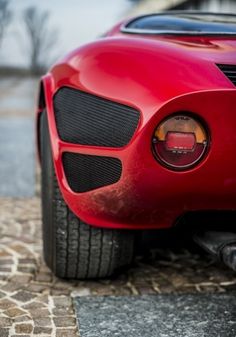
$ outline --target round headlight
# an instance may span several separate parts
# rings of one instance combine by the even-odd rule
[[[176,115],[162,121],[155,131],[153,141],[153,147],[156,158],[164,165],[176,170],[182,170],[190,168],[199,162],[206,152],[208,144],[208,137],[206,129],[199,121],[192,117],[182,114]]]

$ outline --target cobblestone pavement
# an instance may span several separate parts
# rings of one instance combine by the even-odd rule
[[[62,337],[70,337],[77,336],[76,322],[72,302],[73,296],[102,295],[121,295],[140,294],[173,293],[220,292],[234,292],[236,288],[236,276],[233,272],[204,256],[197,251],[177,248],[171,250],[167,247],[160,250],[153,250],[147,257],[138,257],[130,269],[108,280],[83,282],[60,280],[53,276],[43,262],[42,255],[40,206],[39,197],[29,199],[1,199],[0,230],[0,336],[20,336],[24,337],[35,336],[47,337],[51,336]]]

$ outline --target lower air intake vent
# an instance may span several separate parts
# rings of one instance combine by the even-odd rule
[[[131,139],[137,127],[140,116],[139,112],[132,108],[118,103],[95,96],[81,91],[66,87],[62,87],[56,94],[54,98],[54,106],[55,116],[58,132],[60,137],[63,141],[76,144],[109,147],[121,147],[127,144]]]
[[[94,189],[115,183],[120,179],[122,170],[122,165],[120,160],[116,158],[104,157],[100,156],[84,155],[73,153],[63,153],[63,162],[65,174],[69,185],[71,189],[75,192],[80,193],[90,191]]]
[[[218,66],[222,72],[226,75],[231,82],[236,86],[236,65],[222,65],[218,64]]]

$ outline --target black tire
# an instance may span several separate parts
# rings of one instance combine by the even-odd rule
[[[41,115],[40,128],[40,146],[42,173],[41,186],[42,184],[42,208],[43,230],[43,241],[44,257],[47,264],[56,276],[63,278],[81,279],[98,278],[102,278],[110,276],[116,270],[131,263],[133,257],[134,235],[131,231],[106,229],[92,227],[82,221],[72,213],[64,201],[58,186],[53,164],[51,150],[48,127],[47,116],[45,112]]]

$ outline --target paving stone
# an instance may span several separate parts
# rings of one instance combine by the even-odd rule
[[[45,308],[46,309],[29,309],[29,312],[33,318],[37,318],[48,317],[50,314],[49,310]]]
[[[22,285],[22,284],[24,285],[28,284],[33,277],[32,275],[26,275],[22,274],[24,275],[14,275],[11,279],[12,282],[15,282]]]
[[[47,317],[43,317],[45,318],[35,318],[34,321],[35,326],[44,327],[51,327],[52,323],[51,319]]]
[[[71,297],[63,296],[53,296],[53,302],[55,306],[60,307],[70,307],[72,303],[71,299],[69,298]]]
[[[31,253],[27,247],[26,249],[26,246],[24,244],[14,243],[10,245],[11,250],[12,249],[17,253],[23,256],[27,256],[32,254]]]
[[[6,316],[14,318],[15,317],[20,316],[24,316],[22,315],[26,314],[26,311],[23,311],[22,309],[15,307],[16,308],[11,308],[5,311],[4,312],[4,313]]]
[[[133,337],[192,337],[236,337],[236,319],[235,315],[236,307],[235,295],[224,295],[198,294],[196,295],[153,295],[121,297],[84,297],[76,298],[75,302],[79,324],[81,337],[122,337],[126,336]]]
[[[7,309],[12,308],[10,307],[15,307],[16,303],[8,299],[4,299],[6,298],[0,300],[0,309],[4,310]]]
[[[54,305],[60,307],[70,307],[72,304],[72,302],[70,298],[68,297],[62,296],[60,297],[53,297]]]
[[[40,293],[44,291],[46,289],[48,289],[48,286],[43,284],[44,285],[40,284],[37,284],[31,283],[27,286],[27,290],[30,292]]]
[[[58,307],[60,308],[56,308],[52,310],[54,316],[64,316],[73,315],[74,312],[72,307],[67,308],[65,307]]]
[[[18,301],[25,302],[27,302],[31,300],[37,296],[36,294],[33,294],[29,292],[22,290],[21,290],[16,293],[16,294],[12,296],[12,298]]]
[[[91,290],[89,288],[85,288],[85,287],[83,288],[76,288],[76,290],[74,290],[71,294],[72,297],[90,296],[91,294]]]
[[[10,257],[11,256],[10,253],[9,253],[6,251],[1,249],[0,252],[0,258],[5,257]]]
[[[46,327],[34,327],[33,333],[37,335],[37,334],[40,335],[38,334],[42,335],[41,334],[45,335],[46,334],[50,335],[52,332],[52,328]],[[66,337],[66,335],[64,336]]]
[[[49,302],[49,295],[47,294],[43,294],[45,295],[39,295],[37,298],[37,303],[42,304],[47,306]],[[51,288],[47,288],[47,292],[51,291],[49,289]]]
[[[61,295],[66,296],[70,296],[71,291],[68,287],[68,289],[55,289],[52,287],[51,291],[51,295],[56,296]]]
[[[75,326],[76,322],[75,318],[73,317],[55,317],[53,320],[56,327],[71,327]]]
[[[15,262],[11,259],[1,259],[0,262],[1,267],[3,265],[10,265],[14,263]]]
[[[40,303],[35,301],[35,302],[30,303],[22,306],[22,308],[26,309],[27,310],[37,310],[43,308],[47,307],[46,306],[44,303]]]
[[[22,316],[16,317],[14,319],[15,324],[17,321],[18,323],[21,322],[25,322],[32,321],[32,318],[30,316],[26,315]]]
[[[57,279],[55,283],[54,284],[54,288],[57,289],[68,289],[68,287],[70,288],[75,285],[77,284],[75,282],[67,281],[62,281]]]
[[[9,329],[4,328],[0,328],[0,336],[3,337],[8,337],[9,335]]]
[[[12,322],[13,321],[9,318],[4,317],[0,317],[0,327],[3,328],[10,326],[11,326]]]
[[[0,267],[0,273],[11,273],[12,269],[8,267]]]
[[[20,324],[16,324],[15,327],[15,332],[18,334],[23,334],[21,333],[25,334],[25,333],[27,334],[28,333],[30,334],[33,330],[33,326],[32,324],[22,323],[18,323]]]
[[[18,265],[17,270],[19,272],[26,273],[30,273],[28,274],[33,273],[34,273],[36,269],[36,266],[24,266]]]
[[[114,288],[110,285],[102,285],[98,284],[97,288],[95,288],[92,292],[92,294],[100,296],[104,296],[107,295],[105,296],[113,295],[114,293]]]
[[[2,287],[0,288],[4,291],[9,292],[13,292],[20,289],[21,287],[22,289],[22,285],[20,283],[16,282],[10,282],[8,283]]]
[[[50,273],[39,273],[41,274],[37,274],[35,278],[35,281],[49,283],[52,281],[52,274]]]
[[[77,331],[77,329],[57,329],[56,332],[56,337],[79,337],[79,335]]]
[[[36,264],[36,260],[31,258],[21,258],[18,260],[20,264]]]

